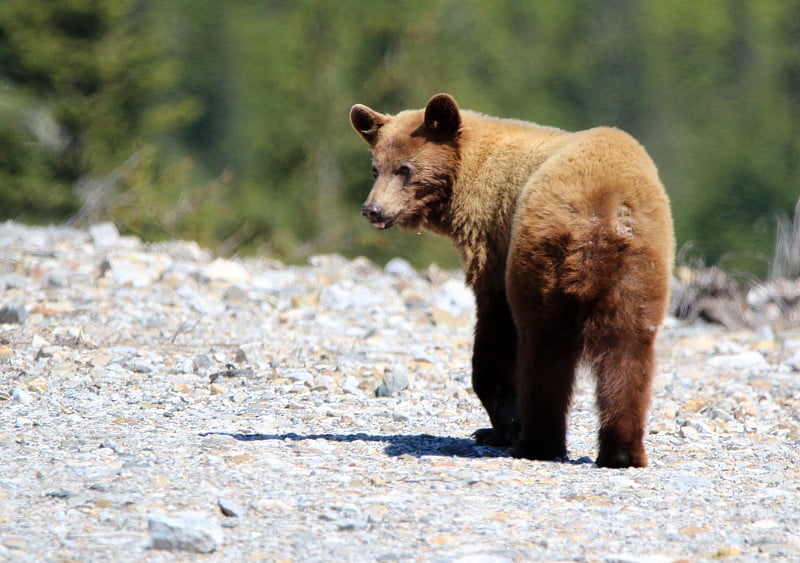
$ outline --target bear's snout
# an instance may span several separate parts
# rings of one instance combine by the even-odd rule
[[[368,219],[372,224],[378,228],[386,228],[387,226],[384,216],[384,212],[381,206],[374,203],[365,203],[361,208],[362,215]]]

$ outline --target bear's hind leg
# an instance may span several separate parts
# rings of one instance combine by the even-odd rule
[[[601,467],[646,467],[647,457],[643,443],[653,375],[655,368],[654,331],[649,334],[623,334],[607,341],[601,350],[590,351],[597,381],[597,401],[600,414],[599,452],[596,464]]]
[[[489,416],[493,428],[478,429],[472,436],[478,444],[499,447],[510,447],[515,439],[519,428],[517,397],[513,382],[515,359],[516,333],[510,311],[504,293],[487,294],[476,290],[477,318],[472,364],[473,369],[472,378],[473,388],[480,399]]]
[[[580,353],[580,347],[572,319],[565,319],[560,322],[556,320],[546,323],[544,327],[531,331],[520,331],[517,356],[518,362],[516,380],[519,396],[521,423],[520,437],[511,452],[512,456],[538,460],[549,460],[566,457],[567,420],[575,378],[575,372]]]

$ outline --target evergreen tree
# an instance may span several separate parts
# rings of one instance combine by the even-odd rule
[[[55,219],[75,210],[77,205],[73,187],[79,179],[106,174],[126,161],[144,143],[158,141],[165,132],[186,121],[195,110],[190,100],[174,100],[170,95],[177,77],[176,60],[165,55],[169,46],[156,21],[151,2],[130,0],[5,0],[0,6],[0,78],[6,103],[0,110],[0,117],[5,125],[0,132],[0,200],[4,201],[1,216],[43,219]]]

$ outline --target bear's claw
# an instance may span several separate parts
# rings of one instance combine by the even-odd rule
[[[513,446],[513,439],[509,432],[500,432],[493,428],[483,428],[475,431],[471,436],[475,441],[477,445],[505,448]]]

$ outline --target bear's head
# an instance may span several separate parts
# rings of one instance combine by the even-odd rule
[[[455,100],[447,94],[438,94],[430,99],[424,110],[405,111],[393,116],[380,113],[366,106],[358,104],[352,107],[349,117],[353,128],[372,147],[374,185],[361,209],[364,216],[377,228],[386,229],[394,225],[407,229],[425,228],[442,233],[447,232],[449,219],[449,205],[459,165],[459,138],[462,123],[460,110]]]

